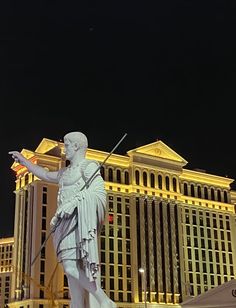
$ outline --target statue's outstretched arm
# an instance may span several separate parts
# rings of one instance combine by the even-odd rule
[[[24,166],[28,169],[28,171],[32,173],[40,179],[45,181],[58,183],[58,171],[52,172],[49,171],[40,166],[33,163],[22,155],[20,152],[16,151],[10,151],[9,153],[15,161]]]

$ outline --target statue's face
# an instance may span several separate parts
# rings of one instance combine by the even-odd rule
[[[64,149],[65,155],[67,160],[71,160],[74,156],[76,151],[75,150],[74,143],[67,139],[65,139],[64,142]]]

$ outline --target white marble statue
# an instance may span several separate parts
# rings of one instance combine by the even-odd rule
[[[100,286],[100,275],[98,245],[98,239],[100,228],[104,222],[106,203],[106,192],[104,186],[104,182],[101,176],[99,166],[96,161],[86,159],[85,157],[88,144],[87,138],[82,132],[70,132],[64,136],[64,142],[66,158],[70,164],[66,167],[54,172],[48,171],[42,167],[34,164],[17,151],[9,151],[15,161],[23,165],[31,172],[39,178],[45,181],[56,183],[59,185],[57,202],[57,210],[50,224],[53,229],[52,236],[59,263],[61,262],[68,281],[71,300],[70,308],[110,308],[117,307],[115,303],[109,298]]]

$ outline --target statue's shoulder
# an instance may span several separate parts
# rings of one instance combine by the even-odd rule
[[[94,160],[84,159],[81,165],[81,170],[83,170],[87,169],[88,165],[90,167],[99,166],[99,165],[98,161]]]
[[[95,160],[84,159],[84,160],[81,165],[81,170],[82,176],[86,178],[87,179],[97,170],[99,170],[99,166],[100,166],[98,162]]]

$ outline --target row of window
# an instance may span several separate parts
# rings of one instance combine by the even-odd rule
[[[216,250],[219,250],[220,245],[220,241],[213,241],[210,239],[207,240],[203,238],[201,239],[200,239],[197,237],[192,238],[192,241],[190,237],[187,237],[187,245],[188,247],[199,248],[208,248],[210,253],[213,248]],[[225,251],[226,250],[226,246],[225,246],[224,242],[221,242],[221,250]],[[232,252],[232,247],[231,243],[228,243],[228,247],[227,251],[230,252]],[[202,251],[204,251],[203,249]]]
[[[117,273],[118,277],[122,277],[126,275],[127,278],[131,278],[131,268],[130,266],[118,265],[117,268]],[[108,264],[110,265],[108,266],[104,264],[101,264],[101,274],[102,276],[106,276],[107,273],[110,277],[114,277],[115,275],[115,267],[116,266]],[[124,272],[125,270],[125,274]]]
[[[230,230],[230,223],[228,219],[227,221],[226,219],[225,224],[223,219],[218,220],[218,222],[216,218],[210,219],[209,217],[203,218],[205,217],[198,217],[195,215],[190,216],[190,215],[187,214],[185,217],[185,223],[187,224],[205,226],[211,228],[216,228]]]
[[[0,266],[0,271],[1,273],[6,272],[12,272],[13,268],[12,270],[12,266]]]
[[[115,283],[117,283],[117,285],[116,286],[119,291],[124,291],[126,287],[126,291],[131,291],[131,279],[123,280],[125,279],[119,279],[109,278],[108,283],[109,281],[109,289],[111,290],[115,290]],[[105,288],[105,277],[102,277],[101,281],[102,283],[102,287]]]
[[[219,251],[215,251],[214,254],[211,250],[207,250],[201,249],[201,250],[193,248],[187,248],[187,252],[188,260],[194,260],[192,259],[199,261],[201,258],[201,261],[206,261],[207,257],[207,255],[210,262],[211,262],[215,259],[216,262],[220,262],[220,253]],[[233,264],[233,258],[232,253],[227,253],[227,260],[229,264]],[[226,254],[225,252],[221,252],[222,260],[223,263],[226,263]]]
[[[114,226],[109,226],[108,234],[107,235],[110,237],[114,237],[121,238],[130,239],[130,228],[122,228],[121,226],[117,226],[117,228],[112,227]],[[104,225],[101,231],[101,236],[105,236],[106,235],[106,230],[105,225]]]
[[[169,176],[165,176],[165,182],[164,184],[163,175],[159,174],[156,180],[156,175],[154,173],[150,173],[150,178],[148,178],[148,173],[145,171],[142,172],[142,179],[140,173],[140,171],[136,169],[135,174],[135,184],[138,185],[142,185],[146,187],[149,186],[153,188],[156,188],[170,190],[172,189],[175,192],[177,192],[177,180],[174,176],[171,184]],[[105,171],[104,166],[101,170],[102,177],[103,177],[105,181],[119,183],[128,185],[130,184],[129,173],[128,171],[124,171],[123,174],[119,168],[115,172],[112,168],[108,168],[105,173]]]
[[[11,259],[12,257],[12,252],[10,253],[1,254],[1,258],[0,259]]]
[[[221,283],[224,283],[230,280],[234,279],[234,275],[229,278],[226,276],[223,277],[218,275],[217,276],[213,275],[210,275],[208,278],[207,275],[202,275],[204,276],[203,279],[204,285],[200,284],[201,279],[200,278],[197,273],[196,276],[197,277],[193,279],[194,274],[190,273],[189,276],[189,280],[191,284],[190,284],[188,289],[187,292],[190,295],[199,295],[202,293],[207,291],[208,289],[208,285],[212,285],[209,287],[212,288],[218,285],[221,285]],[[197,280],[197,285],[196,283]]]
[[[11,245],[6,245],[8,246],[4,245],[0,245],[0,253],[12,252],[13,248],[13,246]]]
[[[210,188],[206,186],[202,187],[203,186],[197,185],[185,183],[183,185],[183,193],[184,195],[198,198],[208,200],[217,201],[221,202],[228,203],[228,194],[226,190],[222,191],[219,189],[215,189],[212,187]]]
[[[1,266],[7,265],[7,266],[12,264],[12,259],[4,259],[6,260],[1,260],[1,264],[0,262]]]
[[[109,242],[109,247],[106,246],[106,238],[102,236],[101,238],[101,242],[100,246],[102,250],[104,250],[108,249],[110,251],[114,251],[115,247],[114,247],[116,244],[116,251],[121,252],[130,252],[131,248],[131,244],[130,240],[124,239],[126,240],[119,239],[118,238],[116,242],[113,238],[109,238],[108,244]]]
[[[216,270],[214,270],[214,264],[212,263],[206,264],[208,263],[202,262],[201,265],[201,269],[199,266],[199,262],[196,262],[195,267],[197,272],[201,273],[200,272],[213,274],[215,273],[219,274],[228,275],[227,265],[223,264],[222,267],[220,264],[216,264]],[[188,270],[189,272],[193,272],[193,268],[192,263],[190,260],[188,263]],[[233,266],[230,266],[229,269],[229,273],[230,275],[234,275],[234,271]]]
[[[204,228],[202,225],[199,229],[199,226],[197,225],[188,224],[185,226],[186,230],[186,234],[188,235],[192,234],[194,236],[203,237],[205,238],[208,237],[208,239],[216,239],[220,238],[223,240],[228,239],[228,241],[231,241],[230,229],[230,225],[226,223],[227,229],[226,231],[224,228],[220,228],[224,230],[214,229],[214,230],[208,227],[209,228]],[[216,228],[218,227],[213,227]],[[217,235],[219,234],[220,236]],[[192,233],[191,232],[192,230]]]
[[[146,187],[150,186],[152,188],[164,189],[170,191],[178,192],[178,185],[177,178],[173,177],[171,180],[169,176],[164,176],[160,174],[156,175],[151,172],[149,176],[147,172],[145,171],[142,172],[142,178],[141,173],[138,169],[135,172],[135,185],[142,185]],[[203,199],[217,201],[221,202],[228,203],[228,194],[226,190],[222,191],[219,189],[210,188],[206,186],[202,187],[201,185],[197,185],[185,183],[183,185],[183,194],[187,196],[195,197]],[[130,184],[129,175],[128,171],[124,171],[123,174],[120,169],[115,170],[115,172],[112,168],[108,168],[105,172],[104,166],[101,172],[103,177],[105,181],[120,183],[128,185]]]
[[[119,253],[109,252],[109,255],[107,255],[108,258],[106,258],[106,252],[105,251],[101,251],[101,263],[104,263],[115,264],[115,257],[117,254],[117,261],[116,263],[120,264],[120,265],[125,263],[127,265],[131,265],[131,255],[129,254]],[[126,259],[126,263],[125,261]]]

